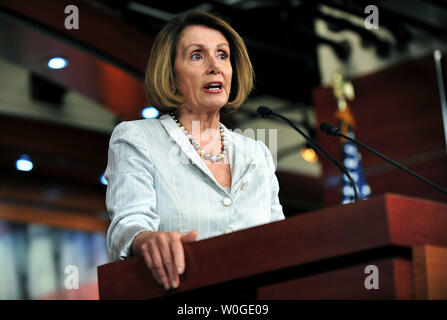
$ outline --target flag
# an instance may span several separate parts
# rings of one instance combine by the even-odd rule
[[[368,198],[371,194],[371,189],[366,180],[361,162],[361,155],[358,150],[356,145],[352,142],[346,139],[342,146],[342,161],[347,170],[351,176],[357,188],[359,195],[360,199],[364,199]],[[342,204],[350,203],[355,201],[355,194],[353,189],[346,175],[343,173],[342,194]],[[355,133],[349,128],[347,135],[351,138],[355,139]]]

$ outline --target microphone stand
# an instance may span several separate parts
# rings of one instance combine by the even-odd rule
[[[354,191],[355,201],[361,200],[360,199],[356,185],[353,180],[347,169],[322,148],[320,147],[318,143],[308,136],[300,129],[289,119],[281,115],[276,113],[268,108],[269,117],[275,116],[285,121],[297,131],[310,143],[312,147],[316,149],[323,154],[341,171],[346,175]],[[258,111],[259,114],[259,107]]]

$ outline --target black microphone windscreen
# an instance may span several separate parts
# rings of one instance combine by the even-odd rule
[[[339,133],[339,129],[332,125],[333,124],[326,123],[322,123],[320,126],[320,130],[324,133],[331,136],[337,136]]]
[[[273,111],[269,108],[265,106],[259,106],[257,110],[258,115],[265,119],[274,117],[273,116]]]

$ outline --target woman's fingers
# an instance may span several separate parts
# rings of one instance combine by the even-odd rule
[[[159,243],[159,239],[154,239],[157,241],[150,241],[149,246],[150,250],[150,254],[153,262],[153,266],[151,270],[155,273],[155,276],[167,291],[170,287],[169,280],[165,270],[164,263],[162,256],[160,252]]]
[[[173,246],[174,256],[177,258],[176,263],[178,270],[177,270],[179,274],[183,274],[185,270],[185,257],[184,253],[183,242],[191,242],[196,241],[196,239],[198,235],[198,231],[197,230],[193,230],[183,236],[182,234],[180,239],[181,243],[177,245],[177,242],[174,248]]]
[[[158,243],[162,259],[163,259],[163,263],[167,272],[169,283],[171,288],[177,288],[179,283],[179,279],[177,269],[175,265],[175,256],[171,250],[171,246],[177,242],[180,243],[180,236],[176,233],[171,232],[165,233],[160,235],[158,239]]]
[[[185,268],[185,264],[184,249],[181,240],[181,234],[179,233],[178,237],[179,238],[174,241],[171,242],[171,251],[173,258],[174,256],[174,261],[175,269],[178,275],[183,274]]]
[[[185,259],[184,250],[182,242],[196,241],[197,235],[197,231],[192,231],[183,236],[180,232],[156,232],[149,234],[142,235],[143,238],[138,238],[139,244],[134,245],[136,249],[142,255],[155,280],[167,290],[171,288],[177,288],[179,285],[179,275],[183,273],[185,269]]]
[[[146,264],[146,265],[151,272],[154,279],[161,285],[161,283],[157,276],[156,275],[153,269],[153,263],[150,255],[147,250],[142,250],[142,256]]]
[[[181,239],[182,242],[189,242],[196,241],[196,239],[198,235],[198,231],[197,230],[193,230],[191,231],[185,235],[182,236]]]

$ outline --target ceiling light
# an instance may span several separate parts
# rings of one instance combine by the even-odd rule
[[[310,163],[314,163],[318,161],[318,156],[316,152],[311,148],[309,148],[306,146],[305,146],[300,149],[300,154],[305,161]]]
[[[31,171],[33,168],[33,164],[30,160],[29,156],[27,155],[22,155],[19,160],[16,161],[16,169],[20,171]]]
[[[103,174],[100,179],[100,180],[102,184],[107,186],[107,181],[104,176],[104,174]]]
[[[142,114],[143,118],[150,119],[157,118],[159,114],[159,112],[155,107],[151,106],[149,107],[147,107],[142,110]]]
[[[53,57],[55,58],[51,58],[48,62],[48,67],[51,69],[56,69],[56,70],[65,68],[68,64],[68,62],[65,58],[59,57]]]

